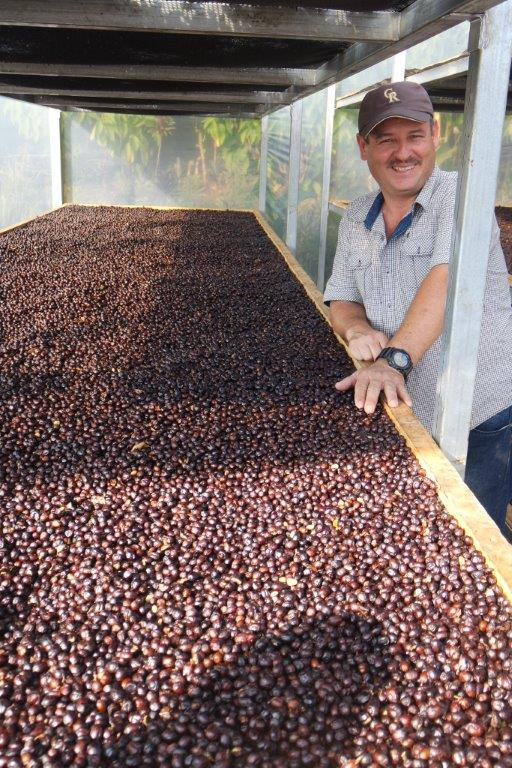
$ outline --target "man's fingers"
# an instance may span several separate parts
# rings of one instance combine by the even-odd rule
[[[366,391],[366,396],[364,405],[364,409],[367,414],[371,414],[374,413],[382,388],[381,381],[374,380],[370,382]]]
[[[388,344],[389,339],[388,338],[384,333],[380,332],[377,333],[377,338],[380,345],[380,349],[379,351],[385,348]]]
[[[397,387],[391,382],[386,381],[384,385],[384,392],[386,400],[390,407],[398,407],[398,402]]]
[[[376,360],[380,352],[383,348],[382,343],[381,345],[381,340],[377,338],[373,338],[370,345],[371,353],[371,359]]]
[[[369,378],[363,375],[358,377],[354,389],[354,401],[357,408],[362,409],[364,406],[366,399],[366,394],[369,383]]]
[[[359,340],[349,343],[348,350],[351,355],[357,359],[365,361],[373,359],[372,351],[367,343],[363,341],[358,339]]]
[[[357,373],[354,373],[349,376],[335,383],[335,388],[340,391],[345,391],[351,388],[355,385],[357,378]]]
[[[412,400],[404,383],[397,386],[397,391],[400,398],[405,403],[410,407],[412,406]]]

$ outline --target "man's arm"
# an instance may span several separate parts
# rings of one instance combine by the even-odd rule
[[[432,268],[421,284],[408,310],[400,327],[386,345],[404,349],[409,353],[414,365],[419,361],[441,333],[443,328],[448,276],[448,264],[441,264]],[[388,404],[392,407],[396,407],[400,399],[410,406],[412,402],[406,388],[402,374],[390,367],[385,360],[379,359],[366,369],[358,371],[337,383],[336,388],[342,391],[354,387],[354,397],[356,406],[364,409],[366,413],[373,413],[381,392],[385,394]]]
[[[349,353],[354,357],[361,360],[375,360],[380,352],[389,343],[386,335],[372,328],[369,322],[362,304],[350,301],[331,301],[330,308],[330,317],[334,331],[343,337],[348,344]]]

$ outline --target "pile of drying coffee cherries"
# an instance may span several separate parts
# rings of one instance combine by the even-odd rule
[[[481,556],[439,503],[436,492],[383,412],[367,416],[353,407],[351,394],[337,394],[332,384],[351,369],[349,360],[251,214],[68,207],[0,237],[0,768],[77,766],[201,768],[321,768],[379,766],[504,768],[512,765],[512,612]]]

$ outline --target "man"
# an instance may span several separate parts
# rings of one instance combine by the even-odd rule
[[[436,384],[439,370],[440,340],[443,326],[456,187],[456,173],[443,172],[434,164],[440,133],[429,96],[422,86],[405,81],[375,88],[364,97],[359,113],[357,145],[381,191],[358,198],[347,208],[341,224],[332,275],[327,284],[324,299],[329,304],[333,328],[346,340],[351,355],[372,364],[335,384],[338,390],[354,388],[355,405],[372,414],[382,392],[391,408],[403,400],[432,433]],[[512,530],[506,526],[506,508],[512,497],[512,311],[504,256],[500,246],[498,226],[494,223],[489,259],[465,479],[507,538],[512,541]]]

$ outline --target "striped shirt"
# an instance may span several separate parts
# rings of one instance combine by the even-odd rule
[[[445,172],[436,167],[416,199],[410,211],[387,241],[381,208],[383,199],[381,193],[371,193],[356,199],[347,208],[340,225],[337,249],[332,274],[326,286],[324,301],[343,300],[363,304],[371,326],[391,338],[399,328],[420,284],[434,266],[448,262],[450,256],[457,177],[456,172]],[[488,266],[471,423],[473,428],[512,404],[512,311],[505,260],[499,239],[499,229],[494,219]],[[407,385],[413,401],[413,411],[426,428],[432,433],[437,379],[439,371],[441,339],[437,339],[409,374]]]

